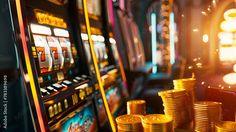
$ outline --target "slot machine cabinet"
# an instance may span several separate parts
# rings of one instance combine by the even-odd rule
[[[104,87],[107,88],[112,85],[116,81],[114,77],[114,75],[119,73],[118,70],[116,63],[114,62],[114,58],[112,54],[111,55],[112,51],[110,44],[105,41],[108,40],[109,42],[109,37],[108,39],[104,37],[104,28],[102,19],[103,19],[102,14],[101,16],[102,10],[102,6],[101,0],[94,0],[96,1],[88,0],[87,3],[88,10],[91,27],[91,32],[92,36],[91,37],[93,41],[95,49],[95,52],[98,62],[99,69],[103,79]],[[82,0],[75,0],[76,2],[77,8],[76,12],[78,12],[78,18],[77,18],[80,24],[80,32],[82,41],[85,48],[86,54],[88,56],[88,60],[90,65],[90,71],[93,75],[94,73],[94,69],[92,63],[90,49],[89,51],[88,36],[86,30],[83,9],[82,4]]]
[[[98,61],[98,65],[103,82],[105,91],[107,96],[109,106],[111,111],[113,115],[118,115],[119,108],[122,106],[123,100],[123,95],[121,87],[124,87],[123,81],[121,77],[118,62],[118,54],[115,45],[115,40],[111,35],[109,38],[109,33],[105,27],[105,21],[103,21],[104,11],[106,15],[106,10],[102,10],[107,6],[100,0],[88,0],[87,3],[90,24],[91,26],[91,38],[93,42],[94,46],[95,53]],[[74,12],[78,12],[76,13],[78,22],[75,24],[79,30],[77,36],[81,37],[82,42],[87,56],[90,69],[90,73],[94,76],[94,80],[96,84],[95,72],[92,63],[91,55],[89,46],[88,37],[86,29],[86,26],[84,18],[84,14],[82,4],[82,0],[74,0],[74,5],[78,5],[77,6]],[[96,105],[99,121],[100,126],[104,125],[106,121],[106,114],[103,105],[102,101],[101,96],[95,84],[96,92],[95,101],[97,105]],[[113,94],[116,94],[116,98],[111,98]],[[105,35],[106,33],[107,31],[107,35]]]
[[[128,95],[126,75],[125,76],[124,66],[121,60],[120,55],[118,51],[118,49],[114,34],[114,30],[113,27],[115,26],[114,19],[113,3],[112,0],[102,0],[103,10],[103,14],[107,14],[105,15],[103,15],[103,24],[105,28],[106,32],[104,32],[105,35],[107,39],[106,39],[110,46],[110,50],[109,50],[113,57],[113,61],[116,65],[119,70],[121,76],[116,77],[122,79],[123,82],[120,82],[119,85],[120,92],[122,93],[123,98],[128,98],[129,95]],[[123,75],[122,73],[123,71]]]
[[[32,117],[34,120],[35,126],[37,131],[63,131],[61,125],[73,118],[79,113],[78,109],[82,109],[79,107],[84,107],[83,109],[87,109],[84,105],[88,106],[90,111],[94,109],[90,107],[92,96],[94,90],[92,80],[90,79],[88,69],[85,68],[86,58],[81,57],[81,49],[76,39],[73,38],[68,9],[68,1],[46,0],[33,0],[35,1],[27,0],[16,0],[16,3],[12,3],[14,12],[18,19],[14,21],[16,30],[16,34],[22,34],[19,38],[18,51],[22,58],[22,71],[25,81],[25,89],[30,102],[30,106],[32,110]],[[86,128],[79,128],[76,130],[88,130],[96,124],[95,116],[90,114],[89,119],[90,124],[86,124]],[[71,125],[72,129],[74,124]]]

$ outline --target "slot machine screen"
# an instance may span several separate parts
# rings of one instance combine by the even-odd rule
[[[47,43],[46,36],[38,35],[33,35],[34,42],[36,47],[37,57],[39,62],[40,72],[41,73],[49,72],[53,70],[52,69],[53,64],[51,55],[50,48]]]
[[[64,57],[64,61],[65,67],[71,67],[71,64],[75,63],[74,62],[74,60],[72,54],[71,44],[68,38],[59,38],[59,42],[62,49],[62,53]]]
[[[113,38],[111,35],[109,39],[111,46],[114,57],[117,62],[119,61],[119,54],[116,46],[116,42],[114,38]]]
[[[97,131],[96,121],[95,116],[93,110],[92,104],[88,104],[90,105],[84,106],[81,109],[81,110],[68,120],[62,123],[61,128],[61,132],[93,132]]]
[[[104,68],[109,65],[108,59],[108,55],[104,41],[104,37],[103,37],[100,35],[92,35],[92,39],[93,41],[95,54],[97,59],[98,65],[100,69]],[[94,66],[93,68],[92,62],[90,48],[89,44],[86,38],[87,38],[87,34],[82,33],[81,36],[83,40],[84,44],[87,57],[88,62],[90,65],[90,69],[93,73],[94,71]]]
[[[109,105],[112,113],[116,112],[117,108],[118,108],[120,103],[122,102],[120,102],[121,100],[121,94],[118,88],[119,87],[113,87],[109,89],[106,94],[108,102]]]
[[[96,56],[98,60],[99,69],[100,68],[106,68],[104,67],[108,66],[109,62],[108,64],[108,57],[106,47],[104,42],[94,41],[94,44]]]
[[[34,22],[30,24],[30,27],[33,39],[32,50],[36,66],[38,74],[38,79],[40,87],[44,87],[56,82],[61,81],[64,79],[69,79],[78,74],[78,70],[75,66],[78,61],[77,51],[73,43],[71,42],[68,30],[67,31],[67,26],[63,19],[48,13],[40,11],[35,11],[35,17],[36,23]],[[51,20],[49,22],[45,20]]]
[[[119,87],[112,87],[106,91],[106,96],[108,103],[110,109],[113,114],[117,111],[118,108],[120,103],[121,103],[121,94],[118,88]],[[98,97],[97,101],[96,102],[97,108],[99,113],[98,114],[99,121],[101,124],[102,125],[104,124],[106,120],[106,116],[105,109],[103,105],[103,103],[101,97]]]
[[[90,72],[95,73],[94,67],[92,62],[92,58],[90,50],[90,45],[89,47],[88,41],[84,41],[84,45],[87,58],[88,64],[89,62],[89,66]],[[97,54],[96,52],[95,50],[95,54]],[[97,56],[98,55],[96,55],[96,56]]]
[[[54,70],[58,70],[63,69],[64,65],[64,57],[62,53],[62,49],[59,42],[57,38],[52,36],[47,36],[47,38],[48,44],[50,48],[51,54],[53,61],[53,68]]]

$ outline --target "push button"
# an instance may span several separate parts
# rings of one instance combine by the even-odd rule
[[[50,86],[49,86],[46,88],[50,93],[57,92],[57,90]]]
[[[81,77],[85,79],[89,79],[87,75],[82,75]]]
[[[83,81],[85,79],[80,77],[75,77],[75,79],[77,79],[79,81]]]
[[[46,89],[40,88],[40,89],[42,96],[45,96],[50,94]]]
[[[57,83],[56,83],[52,85],[56,90],[59,90],[63,88],[63,86]]]
[[[73,79],[73,82],[78,83],[79,81],[77,79]]]
[[[73,85],[72,84],[72,82],[67,80],[64,80],[63,83],[64,84],[67,86]]]

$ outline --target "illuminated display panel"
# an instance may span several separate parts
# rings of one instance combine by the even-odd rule
[[[91,36],[94,44],[95,55],[96,55],[98,61],[98,65],[100,69],[104,68],[109,65],[108,59],[108,55],[104,41],[104,37],[100,35],[93,35]],[[90,66],[90,70],[94,72],[94,68],[92,64],[91,53],[90,54],[90,49],[88,41],[88,37],[87,34],[83,33],[82,32],[81,36],[84,43],[86,53],[88,62],[89,62]]]
[[[60,132],[93,132],[97,131],[97,129],[95,115],[94,115],[92,106],[91,104],[87,106],[82,108],[79,112],[68,120],[63,123],[62,123]]]
[[[69,37],[69,32],[67,30],[58,28],[54,28],[53,31],[54,35],[56,36],[65,37]]]
[[[218,52],[220,52],[220,56],[219,57],[221,61],[235,62],[236,60],[236,53],[235,55],[236,49],[236,45],[224,45],[220,47],[220,51]]]
[[[98,62],[98,65],[100,69],[102,69],[109,65],[108,58],[108,50],[106,48],[105,42],[105,38],[101,35],[94,35],[96,34],[100,34],[100,31],[100,30],[98,29],[95,30],[95,27],[93,32],[92,30],[93,35],[91,36],[93,41],[94,47],[94,48]],[[98,30],[99,30],[98,32],[97,30]]]
[[[114,38],[112,33],[109,33],[109,41],[111,45],[112,52],[116,61],[118,62],[119,60],[119,54],[116,46],[116,42]]]
[[[119,91],[118,87],[112,87],[106,91],[106,96],[109,106],[110,109],[113,114],[117,111],[118,108],[120,103],[121,103],[121,93]],[[103,105],[102,99],[100,98],[98,98],[96,102],[97,109],[98,113],[98,116],[100,124],[101,125],[103,126],[107,119],[104,106]]]
[[[71,44],[68,38],[59,38],[59,42],[62,49],[62,53],[64,58],[64,64],[68,67],[70,67],[73,63],[74,65],[74,61],[72,53]]]
[[[116,44],[111,43],[111,46],[114,57],[117,62],[119,61],[119,55],[117,49]]]
[[[104,67],[108,66],[109,62],[108,64],[108,57],[105,44],[106,43],[102,42],[94,41],[94,44],[96,56],[99,64],[100,69],[101,68],[106,68]]]
[[[63,69],[64,65],[64,57],[62,53],[62,47],[61,47],[59,42],[57,38],[52,36],[47,36],[48,45],[49,45],[51,53],[51,55],[53,59],[53,69],[56,70]]]
[[[50,25],[47,26],[38,24],[30,24],[32,34],[34,42],[34,44],[32,44],[32,49],[36,66],[38,72],[39,78],[38,78],[40,86],[43,87],[51,85],[54,82],[60,81],[64,79],[68,79],[76,74],[78,74],[78,70],[75,68],[75,64],[78,59],[77,55],[77,51],[73,43],[70,42],[68,30],[59,28],[54,28],[50,27]]]
[[[93,64],[92,63],[92,57],[90,51],[90,47],[88,41],[84,40],[85,52],[86,52],[87,60],[89,64],[90,70],[91,71],[94,73],[95,73]]]
[[[52,14],[36,9],[34,11],[36,19],[39,24],[43,24],[62,28],[67,28],[67,25],[65,21],[64,20],[64,19],[57,17]]]
[[[49,27],[36,24],[30,24],[30,26],[32,33],[37,34],[51,35],[52,33],[50,28]]]
[[[235,63],[236,61],[236,53],[235,55],[236,49],[236,27],[235,25],[236,19],[235,15],[236,9],[230,9],[224,12],[224,20],[221,22],[220,27],[222,31],[218,34],[219,42],[219,60],[224,63]]]
[[[40,73],[43,73],[48,72],[52,70],[52,66],[53,64],[51,55],[50,48],[47,43],[46,38],[46,36],[37,35],[33,35],[34,42],[36,47],[36,51],[38,60],[39,61]]]
[[[87,0],[87,5],[89,16],[89,18],[95,20],[96,22],[95,21],[96,24],[92,26],[91,29],[91,33],[92,33],[91,37],[93,41],[95,53],[98,63],[98,68],[99,66],[100,70],[108,66],[109,65],[108,58],[108,52],[105,45],[105,39],[102,35],[102,31],[99,26],[97,26],[100,25],[101,27],[101,22],[99,19],[99,18],[101,15],[101,0]],[[88,60],[89,65],[90,63],[90,71],[95,72],[94,69],[92,62],[91,55],[89,47],[88,39],[88,35],[86,34],[86,30],[84,25],[80,25],[81,31],[82,32],[81,37],[84,43],[85,51],[86,49],[86,53]],[[83,8],[82,5],[82,0],[77,0],[78,7],[80,11],[81,12]]]
[[[235,56],[236,48],[236,34],[233,32],[223,31],[225,32],[221,32],[218,34],[219,42],[219,58],[221,62],[232,62],[232,63],[236,61],[236,54]]]

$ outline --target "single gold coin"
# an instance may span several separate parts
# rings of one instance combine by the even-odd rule
[[[144,100],[131,100],[127,102],[127,105],[134,104],[145,104],[147,102]]]
[[[161,114],[149,114],[151,115],[147,115],[142,118],[142,122],[146,124],[160,124],[172,122],[172,118],[168,116]]]
[[[122,115],[116,118],[117,125],[118,124],[134,124],[139,123],[143,120],[141,118],[144,116],[138,115]]]

